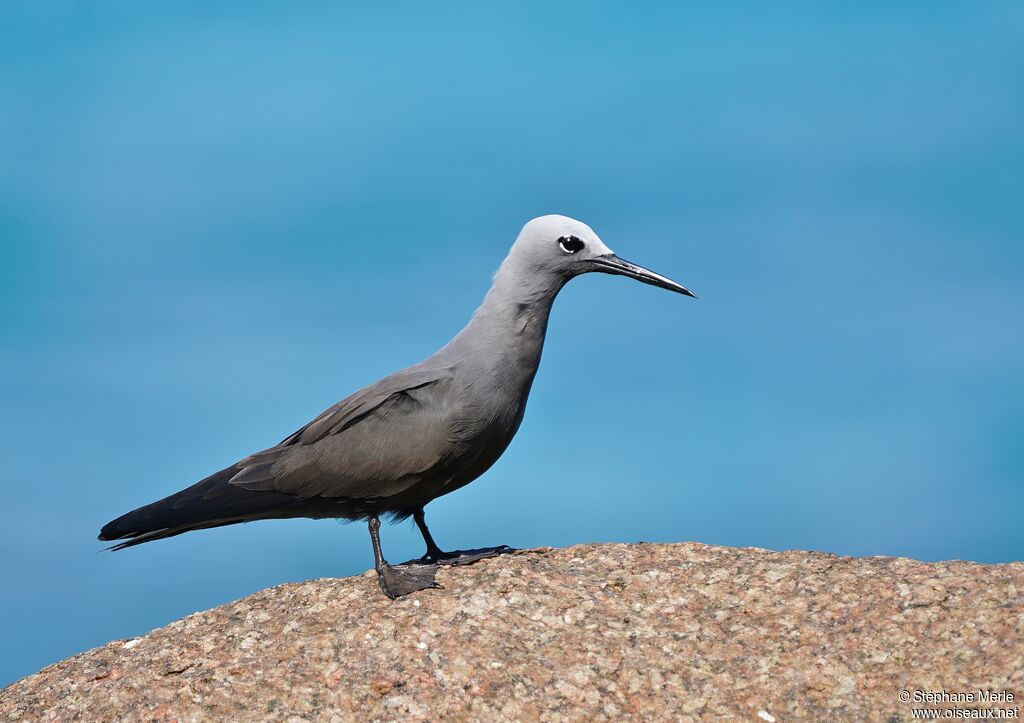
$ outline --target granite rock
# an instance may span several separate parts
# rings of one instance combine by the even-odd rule
[[[381,594],[373,575],[285,584],[183,619],[136,639],[117,641],[59,662],[0,691],[0,718],[7,720],[245,720],[596,720],[733,719],[759,721],[812,720],[911,720],[913,707],[1018,709],[1024,699],[1024,564],[923,563],[901,558],[848,558],[813,552],[726,548],[688,543],[591,545],[525,551],[438,572],[439,588],[391,602]],[[948,702],[946,698],[982,691],[1002,694],[999,700]]]

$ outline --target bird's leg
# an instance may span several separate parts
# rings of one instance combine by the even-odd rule
[[[422,508],[414,512],[414,519],[427,547],[427,553],[419,559],[424,562],[436,562],[440,560],[449,559],[457,557],[457,553],[448,553],[441,550],[433,538],[425,522],[425,516],[424,511]]]
[[[426,524],[424,510],[421,508],[415,511],[413,517],[427,547],[427,553],[419,559],[424,563],[433,563],[445,565],[463,565],[482,559],[497,556],[514,550],[505,544],[497,547],[461,551],[447,552],[441,550],[432,537]]]
[[[381,547],[379,533],[380,522],[378,516],[370,516],[368,524],[375,560],[375,569],[378,575],[378,581],[382,590],[386,596],[392,599],[420,590],[440,587],[435,580],[436,565],[392,566],[384,559]]]

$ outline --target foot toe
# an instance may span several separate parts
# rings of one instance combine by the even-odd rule
[[[514,551],[514,549],[506,545],[502,545],[495,547],[457,551],[450,553],[446,553],[444,558],[437,561],[441,565],[467,565],[480,560],[501,555]]]

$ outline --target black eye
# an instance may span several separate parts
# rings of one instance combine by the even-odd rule
[[[584,244],[582,240],[575,236],[563,236],[558,239],[559,246],[565,253],[574,254],[583,248]]]

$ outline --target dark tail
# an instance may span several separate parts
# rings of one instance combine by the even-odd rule
[[[115,551],[147,542],[175,536],[189,531],[224,526],[260,519],[298,516],[302,499],[279,493],[247,490],[228,483],[240,468],[232,466],[210,476],[190,487],[168,497],[130,512],[110,522],[102,528],[98,539],[102,541],[124,540],[107,549]]]

